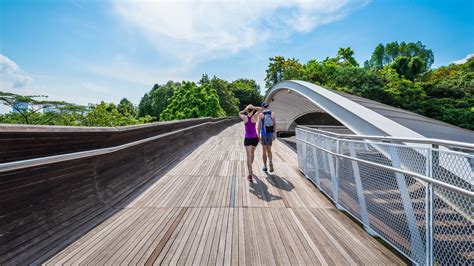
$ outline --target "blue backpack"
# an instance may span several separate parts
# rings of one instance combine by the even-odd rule
[[[263,116],[264,116],[262,120],[263,128],[265,133],[272,133],[274,132],[274,128],[272,116],[271,117],[272,111],[270,110],[263,112]]]

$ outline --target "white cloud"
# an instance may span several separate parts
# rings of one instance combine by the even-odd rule
[[[253,1],[245,0],[223,1],[198,1],[194,0],[160,1],[131,1],[113,0],[113,9],[126,24],[130,24],[144,34],[149,41],[159,50],[177,57],[183,63],[193,63],[229,53],[235,53],[247,48],[258,45],[270,40],[277,40],[299,32],[308,32],[323,24],[329,23],[342,18],[352,10],[365,4],[370,0],[320,0],[316,1],[304,0],[267,0]]]
[[[32,79],[12,60],[5,56],[0,53],[0,90],[12,92],[14,90],[24,90],[30,83]]]
[[[467,54],[465,58],[458,60],[452,62],[452,64],[463,64],[467,62],[467,60],[473,57],[474,57],[474,54]]]

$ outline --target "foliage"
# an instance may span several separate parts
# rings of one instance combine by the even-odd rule
[[[68,125],[74,125],[74,120],[77,115],[85,110],[85,107],[61,101],[53,101],[42,99],[40,98],[47,98],[47,96],[41,95],[21,95],[5,92],[0,92],[0,103],[15,110],[15,112],[1,116],[0,121],[3,123],[32,124],[61,125],[63,124]]]
[[[169,99],[174,95],[175,90],[181,86],[181,83],[170,81],[169,80],[166,84],[162,85],[155,84],[150,92],[145,94],[142,98],[139,104],[138,111],[138,116],[141,117],[148,115],[158,120],[162,111],[166,108],[169,103]]]
[[[434,61],[434,53],[419,41],[415,43],[411,42],[408,43],[404,42],[392,42],[385,44],[387,45],[379,44],[375,49],[370,60],[365,62],[364,65],[369,68],[380,69],[393,63],[398,60],[398,67],[408,67],[408,63],[412,62],[410,67],[414,73],[422,73],[430,69]],[[404,59],[399,59],[400,56]],[[410,79],[407,75],[406,77]]]
[[[264,99],[260,93],[260,87],[254,80],[246,79],[239,79],[232,82],[231,85],[234,96],[239,100],[238,110],[243,110],[248,104],[252,104],[258,107]]]
[[[198,83],[202,85],[207,84],[216,91],[218,96],[221,108],[224,110],[227,116],[237,115],[239,111],[238,107],[239,105],[239,99],[235,97],[230,83],[215,76],[213,76],[210,80],[207,74],[203,74],[201,79]]]
[[[135,117],[137,114],[137,109],[132,102],[127,99],[128,98],[123,98],[119,103],[117,106],[117,108],[120,114],[121,114],[124,116],[130,116]]]
[[[84,118],[82,124],[86,126],[108,126],[106,127],[121,126],[132,125],[147,122],[152,119],[150,117],[146,117],[141,120],[137,119],[132,115],[129,112],[121,113],[119,109],[115,104],[111,103],[106,103],[102,101],[100,104],[93,106]],[[121,100],[122,106],[127,103]]]
[[[283,56],[276,56],[269,59],[270,61],[269,65],[266,71],[265,85],[267,89],[266,94],[268,94],[269,89],[281,81],[284,80],[301,79],[301,71],[303,67],[296,58],[285,59]]]
[[[53,101],[39,100],[40,97],[44,98],[47,96],[24,96],[11,93],[0,92],[0,102],[5,105],[16,109],[18,112],[11,112],[6,114],[0,115],[0,123],[19,124],[59,125],[68,126],[122,126],[151,122],[153,118],[147,115],[140,118],[135,117],[136,111],[136,107],[129,101],[125,98],[116,106],[115,104],[101,102],[100,104],[86,108],[86,107],[59,101]],[[28,103],[28,107],[20,107],[15,103]]]
[[[203,117],[215,117],[224,116],[225,112],[220,105],[218,96],[216,90],[212,88],[209,83],[198,85],[193,82],[183,82],[181,86],[178,88],[170,99],[168,105],[160,115],[160,120],[163,121]]]
[[[353,56],[355,52],[349,47],[345,48],[341,48],[339,49],[337,58],[340,63],[347,66],[351,66],[358,67],[359,65]]]
[[[370,60],[365,62],[363,67],[359,67],[354,58],[354,51],[350,48],[340,48],[336,56],[319,61],[314,59],[309,60],[306,64],[301,65],[297,59],[286,59],[281,56],[271,58],[267,69],[266,84],[267,91],[274,85],[282,80],[297,78],[332,89],[360,96],[414,112],[468,129],[474,129],[474,58],[469,59],[465,64],[458,65],[454,64],[436,69],[430,70],[434,57],[433,53],[420,42],[400,42],[392,42],[385,45],[379,44],[375,49]]]

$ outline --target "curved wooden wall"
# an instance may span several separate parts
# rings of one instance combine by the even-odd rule
[[[49,158],[40,159],[41,163],[36,163],[29,167],[0,167],[0,264],[22,264],[41,261],[52,255],[67,244],[112,214],[118,203],[126,198],[131,199],[139,190],[152,182],[173,165],[210,137],[236,122],[236,119],[222,119],[215,121],[202,123],[149,138],[105,149],[85,152],[87,155],[63,161],[54,161],[48,162]],[[137,130],[140,135],[149,134]],[[124,141],[123,137],[116,141]],[[95,136],[90,131],[89,136]],[[136,135],[128,138],[135,139]],[[63,132],[63,136],[68,134]]]
[[[46,126],[8,125],[4,124],[0,124],[0,163],[16,161],[67,153],[115,146],[161,134],[183,128],[207,122],[218,121],[223,118],[200,118],[166,122],[161,122],[142,125],[111,128],[101,127],[80,127]]]

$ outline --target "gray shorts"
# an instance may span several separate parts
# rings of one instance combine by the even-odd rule
[[[260,141],[262,145],[270,145],[271,147],[273,139],[273,134],[268,134],[270,135],[262,135]]]

